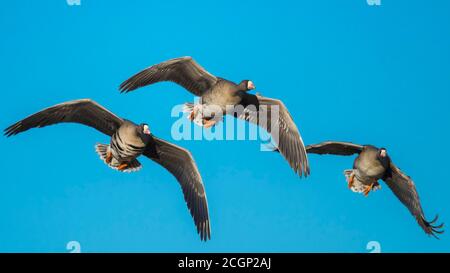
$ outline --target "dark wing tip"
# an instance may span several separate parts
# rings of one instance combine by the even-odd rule
[[[307,178],[310,174],[310,168],[308,162],[299,162],[297,167],[295,169],[294,167],[294,171],[299,177],[300,178]]]
[[[211,232],[209,214],[208,210],[207,205],[206,203],[196,205],[192,206],[191,213],[194,219],[195,224],[197,228],[197,232],[200,236],[201,241],[206,241],[210,240],[211,236]]]
[[[305,167],[304,172],[304,174],[305,178],[309,176],[310,174],[310,169],[309,164]]]
[[[211,237],[210,233],[211,233],[209,213],[208,205],[206,195],[198,195],[196,188],[184,187],[182,186],[183,195],[189,211],[194,221],[197,231],[197,232],[200,237],[201,241],[208,241]],[[192,158],[189,151],[185,150],[184,151]]]
[[[142,80],[142,77],[146,72],[149,68],[147,68],[137,73],[126,80],[120,84],[119,89],[120,93],[127,93],[134,90],[139,89],[137,88],[144,86],[138,81]]]
[[[135,85],[134,87],[132,83],[129,78],[128,80],[124,81],[121,85],[120,83],[119,89],[120,93],[127,93],[136,89]]]
[[[169,62],[173,62],[188,61],[192,60],[192,57],[188,56],[172,59],[158,64],[155,64],[142,70],[129,78],[120,84],[119,89],[120,93],[127,93],[137,89],[145,85],[147,85],[140,82],[141,81],[145,78],[145,74],[153,68],[156,68],[161,65],[166,64]]]
[[[197,233],[199,234],[201,241],[205,241],[210,240],[211,237],[210,232],[211,234],[210,225],[209,217],[206,218],[201,220],[196,217],[198,216],[194,216],[194,221],[197,229]]]
[[[422,216],[420,220],[423,224],[423,227],[426,233],[436,238],[437,239],[439,239],[440,238],[436,235],[438,234],[442,234],[444,233],[443,226],[444,228],[444,223],[438,224],[434,224],[436,223],[438,219],[438,215],[436,215],[434,219],[430,221],[428,221]]]
[[[198,234],[200,235],[201,241],[203,241],[205,242],[211,239],[210,221],[208,220],[205,221],[200,223],[199,222],[197,229],[198,227]]]
[[[5,129],[4,130],[4,134],[7,138],[8,137],[18,134],[20,131],[20,129],[22,124],[20,120],[19,122],[15,123],[14,124],[10,126]]]
[[[298,163],[298,174],[300,177],[300,178],[304,177],[306,178],[310,175],[310,171],[309,160],[307,155],[306,146],[305,148],[302,144],[303,147],[300,147],[300,155],[301,153],[300,159]]]

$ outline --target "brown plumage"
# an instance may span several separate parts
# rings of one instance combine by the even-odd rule
[[[255,87],[252,81],[244,80],[238,84],[211,74],[190,57],[182,57],[163,62],[149,67],[129,78],[120,85],[120,91],[127,93],[144,86],[159,82],[168,81],[175,82],[200,98],[202,109],[202,121],[200,125],[207,127],[211,127],[221,120],[226,113],[256,124],[267,130],[276,140],[274,144],[278,150],[288,162],[292,169],[300,176],[307,176],[310,172],[308,160],[304,145],[298,129],[285,105],[279,100],[268,98],[247,93]],[[193,104],[187,104],[190,114],[190,119],[194,120],[197,109]],[[247,107],[244,113],[235,110],[237,106]],[[270,113],[275,110],[279,111],[278,117],[274,118]],[[266,116],[268,120],[260,118],[260,116]],[[221,113],[216,112],[217,107]]]
[[[9,137],[33,128],[38,128],[60,123],[80,123],[94,128],[111,137],[110,145],[97,144],[96,149],[101,158],[110,166],[120,171],[138,171],[142,165],[135,159],[141,155],[146,156],[166,169],[176,178],[180,185],[189,210],[193,218],[201,239],[205,241],[209,239],[211,231],[210,224],[208,206],[204,185],[196,164],[190,152],[178,146],[158,138],[151,134],[146,124],[137,125],[128,120],[122,119],[90,99],[82,99],[63,103],[44,109],[12,125],[5,129],[5,135]]]

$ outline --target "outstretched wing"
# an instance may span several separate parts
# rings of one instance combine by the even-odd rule
[[[158,82],[169,81],[174,82],[182,86],[197,96],[201,96],[204,92],[208,90],[217,82],[217,78],[208,72],[194,60],[190,57],[182,57],[180,58],[172,59],[149,67],[141,71],[122,83],[120,86],[120,92],[129,92],[141,87]]]
[[[349,155],[358,154],[362,151],[364,146],[348,142],[326,141],[328,142],[317,143],[319,144],[310,145],[306,146],[306,149],[307,153],[323,154],[344,155]]]
[[[10,126],[4,130],[4,134],[9,137],[25,131],[32,128],[38,128],[59,123],[69,122],[76,123],[80,123],[94,128],[107,135],[111,136],[123,122],[123,120],[112,113],[105,108],[90,99],[80,99],[66,102],[47,108],[28,117]]]
[[[435,224],[438,218],[438,215],[431,221],[426,221],[424,214],[415,185],[411,178],[402,172],[395,164],[391,162],[390,165],[390,172],[384,180],[389,187],[397,197],[408,209],[411,213],[416,219],[418,223],[426,233],[433,236],[437,238],[436,234],[444,233],[442,229],[444,224],[437,225]]]
[[[260,126],[269,132],[273,138],[277,140],[275,144],[277,149],[288,162],[291,167],[298,175],[302,176],[302,174],[308,177],[310,170],[308,160],[304,144],[298,129],[291,116],[288,110],[282,101],[274,99],[246,93],[244,96],[242,102],[245,108],[243,112],[235,114],[234,116]]]
[[[153,137],[156,145],[148,145],[144,155],[161,165],[171,173],[173,174],[180,184],[189,210],[193,218],[201,239],[205,241],[210,239],[210,223],[206,193],[201,177],[196,164],[190,152],[187,150],[163,140],[155,137]]]

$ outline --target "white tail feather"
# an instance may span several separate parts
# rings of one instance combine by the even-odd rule
[[[362,182],[358,180],[356,176],[353,176],[353,181],[352,186],[350,189],[354,192],[359,193],[363,193],[366,188],[366,185],[362,183]],[[354,174],[354,170],[352,169],[350,170],[346,170],[344,171],[344,175],[345,175],[347,179],[352,175]]]

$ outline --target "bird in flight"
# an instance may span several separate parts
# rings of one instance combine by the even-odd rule
[[[188,208],[192,216],[202,241],[210,240],[210,222],[206,194],[202,179],[194,159],[189,151],[155,136],[150,131],[148,124],[144,123],[138,125],[128,120],[119,117],[97,103],[89,99],[81,99],[66,102],[44,109],[8,127],[4,131],[7,137],[15,135],[33,128],[38,128],[60,123],[80,123],[96,129],[110,137],[110,144],[96,144],[96,151],[102,160],[110,167],[122,172],[131,172],[140,170],[143,166],[136,158],[143,155],[157,163],[170,172],[177,180],[181,186]]]
[[[408,209],[415,218],[422,229],[428,234],[437,238],[437,234],[443,233],[443,229],[444,224],[435,224],[438,218],[438,215],[431,221],[427,221],[424,214],[415,185],[412,179],[401,171],[392,161],[385,148],[378,148],[372,145],[361,145],[345,142],[330,141],[306,146],[307,152],[321,155],[328,154],[348,156],[356,154],[359,155],[354,159],[353,168],[344,171],[349,188],[355,192],[363,193],[366,197],[372,191],[380,188],[379,181],[380,179],[384,181],[396,196]]]
[[[174,82],[182,86],[196,96],[200,97],[200,104],[186,103],[186,107],[191,121],[195,121],[199,113],[201,114],[200,125],[208,128],[213,126],[223,119],[224,115],[228,114],[257,125],[268,131],[275,140],[273,142],[275,147],[288,162],[291,168],[300,176],[309,175],[310,171],[306,150],[298,129],[284,103],[280,100],[247,93],[256,88],[252,80],[243,80],[238,84],[223,78],[217,77],[208,72],[191,57],[182,57],[169,60],[149,67],[139,72],[122,83],[119,88],[123,94],[154,83],[167,81]]]

